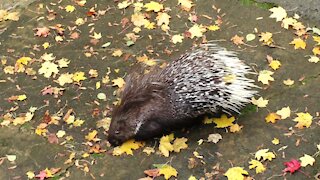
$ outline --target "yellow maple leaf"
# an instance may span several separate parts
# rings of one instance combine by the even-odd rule
[[[174,149],[173,144],[172,146],[171,142],[174,138],[174,134],[169,134],[171,135],[162,136],[160,140],[159,147],[160,152],[166,157],[169,157],[169,153],[173,151]]]
[[[80,127],[84,122],[84,120],[78,119],[76,119],[73,123],[74,126],[76,127]]]
[[[26,174],[28,179],[33,179],[35,176],[34,172],[30,171],[29,170]]]
[[[150,2],[145,4],[144,6],[146,9],[146,11],[151,11],[158,12],[162,10],[164,8],[163,5],[157,2],[153,1]]]
[[[15,73],[14,70],[15,72],[15,67],[13,66],[5,66],[3,70],[6,74],[14,74]]]
[[[296,24],[297,22],[297,20],[291,17],[287,18],[289,17],[287,17],[283,19],[282,22],[281,26],[285,28],[285,29],[289,29],[289,26],[292,26]]]
[[[219,128],[225,128],[233,125],[234,120],[235,122],[235,117],[233,116],[229,118],[228,118],[226,114],[222,114],[220,118],[213,118],[213,122],[217,125],[214,127]]]
[[[304,154],[304,156],[299,158],[301,162],[301,166],[304,167],[306,167],[308,165],[313,166],[313,165],[315,161],[315,159],[311,156],[307,154]]]
[[[22,57],[18,59],[15,64],[15,68],[16,72],[24,72],[25,70],[25,64],[26,66],[29,62],[29,61],[33,60],[29,57]]]
[[[281,119],[285,119],[289,117],[290,117],[291,113],[290,107],[288,105],[287,107],[283,107],[282,109],[277,111],[276,114],[280,115],[281,117]]]
[[[310,62],[314,63],[318,63],[320,60],[320,58],[316,56],[309,56],[311,57],[307,60]]]
[[[277,121],[275,120],[280,120],[281,119],[280,115],[279,115],[275,113],[269,113],[265,119],[267,123],[268,122],[274,123]]]
[[[256,170],[256,174],[258,174],[264,172],[266,169],[263,164],[259,161],[253,159],[248,163],[250,164],[249,169],[251,169],[255,168]]]
[[[157,25],[160,26],[164,24],[167,25],[169,24],[171,16],[168,14],[164,12],[162,13],[163,12],[159,12],[157,15],[156,19],[157,21]]]
[[[74,76],[73,74],[65,73],[63,74],[61,74],[59,78],[58,77],[57,81],[61,87],[62,86],[63,86],[68,83],[68,84],[73,83],[73,76]]]
[[[241,167],[232,167],[231,169],[230,167],[224,175],[227,176],[228,180],[244,180],[245,176],[243,175],[249,175],[249,173]]]
[[[320,46],[316,46],[318,47],[314,47],[312,51],[315,56],[318,55],[320,55]]]
[[[88,78],[85,77],[85,73],[80,71],[81,72],[75,72],[73,75],[72,80],[79,83],[79,82]]]
[[[174,152],[180,152],[181,149],[185,149],[189,147],[188,146],[186,143],[188,139],[183,137],[184,138],[176,138],[173,143],[173,148]]]
[[[275,138],[271,141],[274,145],[278,145],[280,142],[281,141],[277,138]]]
[[[163,165],[158,168],[159,170],[159,174],[165,175],[163,176],[165,177],[163,178],[168,179],[173,176],[176,177],[177,177],[178,173],[176,170],[176,169],[169,165],[165,164],[166,165]]]
[[[154,22],[150,22],[148,19],[144,25],[144,28],[149,29],[154,29],[155,27],[155,23]]]
[[[155,153],[155,149],[152,147],[145,147],[143,150],[143,152],[147,154],[148,156],[153,153]]]
[[[217,25],[211,25],[206,28],[211,31],[216,31],[220,29],[221,28]]]
[[[95,33],[94,34],[89,36],[92,37],[94,39],[98,40],[102,38],[102,34],[100,33],[93,32]]]
[[[114,51],[113,50],[112,56],[116,57],[120,57],[123,53],[122,50],[118,49]]]
[[[269,32],[262,32],[260,35],[261,38],[259,40],[261,43],[262,41],[264,45],[268,45],[269,46],[273,43],[273,39],[272,38],[273,34]]]
[[[75,22],[75,24],[79,26],[84,24],[85,22],[86,21],[82,18],[77,18]]]
[[[67,5],[65,8],[66,12],[70,12],[70,13],[74,11],[75,9],[75,7],[71,5]]]
[[[306,47],[306,43],[300,38],[295,38],[294,40],[289,43],[292,44],[293,44],[295,49],[300,49],[298,48],[305,49]]]
[[[95,141],[98,139],[96,137],[98,133],[98,131],[94,130],[90,132],[85,136],[85,138],[86,140],[91,141]]]
[[[58,60],[57,61],[59,68],[63,68],[68,67],[68,66],[70,62],[71,61],[65,58],[62,58]]]
[[[118,5],[118,9],[124,9],[131,5],[133,3],[128,1],[128,0],[125,0],[125,1],[118,3],[117,7]]]
[[[206,32],[206,28],[202,25],[195,24],[187,31],[191,33],[191,39],[193,39],[195,37],[202,37],[204,32]]]
[[[267,160],[271,161],[274,157],[275,159],[275,154],[273,152],[269,152],[268,153],[269,149],[262,149],[260,150],[255,153],[255,157],[257,160],[261,160],[262,159],[263,161]]]
[[[181,8],[186,11],[190,11],[193,6],[193,2],[190,0],[178,0],[178,5],[181,5]]]
[[[45,62],[41,64],[41,68],[38,71],[39,74],[43,74],[45,76],[43,77],[49,78],[53,75],[58,74],[59,71],[58,66],[57,64],[47,61],[45,61]]]
[[[253,98],[251,100],[252,104],[256,105],[256,106],[261,108],[262,107],[266,107],[268,103],[269,100],[265,99],[264,100],[261,96],[259,99],[255,99],[255,97],[251,97]]]
[[[300,112],[301,113],[297,113],[295,114],[299,117],[297,117],[292,121],[298,122],[295,127],[300,128],[298,129],[303,129],[305,127],[309,128],[311,126],[313,117],[308,113],[304,113]]]
[[[285,18],[287,17],[287,13],[286,10],[279,6],[278,7],[274,7],[268,10],[272,12],[273,13],[269,16],[270,18],[274,18],[277,20],[275,21],[280,21]]]
[[[59,130],[56,134],[58,138],[63,138],[61,137],[65,136],[66,132],[62,130]]]
[[[274,81],[274,79],[271,75],[275,74],[274,73],[274,72],[266,70],[262,70],[261,72],[260,70],[258,77],[258,81],[262,82],[263,84],[268,85],[269,83],[269,81]]]
[[[283,80],[283,83],[288,86],[290,86],[294,84],[294,81],[290,79],[286,79],[288,80]]]
[[[28,98],[27,97],[25,94],[21,94],[23,95],[18,95],[17,99],[18,101],[22,101]]]
[[[131,21],[135,26],[140,27],[146,24],[148,21],[145,17],[145,15],[141,13],[135,13],[131,15]]]
[[[119,86],[117,87],[122,88],[125,84],[125,82],[123,78],[119,77],[117,78],[112,80],[113,86]]]
[[[49,48],[50,44],[49,42],[44,42],[42,45],[44,49],[45,49]]]
[[[239,132],[239,131],[244,127],[239,125],[239,124],[234,124],[230,126],[230,132],[233,133]]]
[[[281,62],[278,60],[272,60],[269,64],[269,65],[273,70],[277,70],[281,65]]]
[[[135,150],[139,149],[139,148],[144,146],[144,143],[143,142],[135,141],[134,139],[130,139],[132,140],[129,140],[125,142],[120,146],[114,148],[113,153],[114,156],[118,156],[125,153],[128,155],[133,155],[133,151],[131,150]]]
[[[180,34],[176,34],[178,35],[173,35],[171,39],[174,44],[181,43],[182,43],[182,41],[184,38],[185,37]]]
[[[313,40],[319,44],[316,45],[320,45],[320,36],[313,36]]]

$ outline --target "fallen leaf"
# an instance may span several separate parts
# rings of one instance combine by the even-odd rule
[[[176,170],[176,169],[169,165],[165,164],[155,164],[153,165],[159,169],[159,174],[165,175],[163,176],[165,177],[163,178],[168,179],[173,176],[176,177],[177,177],[178,173]]]
[[[176,138],[173,143],[173,151],[175,152],[179,152],[182,150],[180,149],[184,149],[188,148],[188,145],[186,143],[188,139],[183,137],[184,138]]]
[[[223,114],[220,118],[213,118],[213,120],[212,121],[217,125],[214,127],[219,128],[225,128],[233,125],[234,120],[235,122],[235,117],[231,116],[233,117],[228,118],[227,115]]]
[[[289,43],[294,45],[294,49],[300,49],[298,48],[305,49],[306,47],[306,43],[300,38],[295,38],[294,40]]]
[[[208,138],[207,139],[208,142],[212,142],[216,144],[218,142],[222,139],[222,136],[220,134],[216,133],[217,134],[209,134]]]
[[[151,11],[158,12],[162,10],[163,9],[163,5],[157,2],[153,1],[150,2],[145,4],[144,6],[146,9],[146,11]]]
[[[244,37],[241,37],[237,35],[236,35],[232,37],[231,40],[235,45],[239,45],[244,44],[243,39],[244,41]]]
[[[233,133],[239,132],[239,131],[244,127],[239,125],[239,124],[234,124],[230,126],[230,132]]]
[[[171,135],[162,136],[159,143],[159,149],[162,155],[166,156],[164,157],[169,157],[169,153],[173,151],[174,149],[173,144],[171,144],[171,142],[174,138],[174,135],[173,134],[169,134]]]
[[[320,55],[320,46],[316,46],[318,47],[314,47],[312,51],[315,56],[318,55]]]
[[[268,46],[272,45],[273,41],[272,37],[273,35],[272,33],[268,32],[263,32],[260,34],[260,38],[259,40],[261,43],[262,41],[264,45],[268,45]]]
[[[286,79],[288,80],[283,80],[283,83],[288,86],[292,86],[294,83],[294,81],[290,79]]]
[[[282,171],[285,172],[290,172],[291,174],[300,169],[301,167],[301,165],[299,161],[295,159],[290,160],[292,161],[284,162],[284,165],[287,167]]]
[[[265,107],[266,107],[269,101],[270,100],[264,99],[261,97],[259,99],[255,99],[255,97],[252,97],[251,101],[252,103],[253,104],[260,108]]]
[[[281,62],[278,60],[272,60],[269,64],[269,65],[273,70],[277,70],[281,65]]]
[[[75,7],[71,5],[67,5],[65,8],[66,12],[69,12],[70,13],[74,11],[75,9]]]
[[[278,145],[280,142],[281,141],[277,138],[275,138],[271,141],[274,145]]]
[[[307,154],[304,154],[304,156],[299,158],[300,162],[301,160],[301,165],[302,167],[306,167],[308,165],[313,166],[314,162],[315,164],[315,159],[311,156]]]
[[[244,174],[245,175],[249,175],[249,173],[241,167],[232,167],[231,169],[230,167],[224,175],[227,176],[228,180],[244,180],[245,178]]]
[[[144,144],[143,142],[136,141],[132,139],[133,140],[129,140],[125,142],[120,146],[114,148],[113,153],[114,156],[118,156],[125,153],[128,155],[133,155],[133,151],[131,150],[136,150],[145,145]]]
[[[314,63],[318,63],[320,60],[320,58],[316,56],[309,56],[311,57],[307,60],[310,62]]]
[[[297,117],[292,121],[299,122],[294,126],[300,129],[303,129],[305,127],[309,128],[311,126],[313,117],[308,113],[304,113],[300,112],[301,113],[297,113],[295,114],[299,117]]]
[[[252,41],[256,38],[255,34],[247,34],[246,37],[246,41],[248,42]]]
[[[113,86],[117,86],[121,89],[123,86],[124,88],[125,83],[124,79],[120,77],[117,78],[112,80]]]
[[[272,18],[275,18],[277,22],[280,21],[281,21],[285,18],[287,17],[287,13],[286,10],[279,6],[278,7],[274,7],[268,10],[272,12],[272,14],[268,17]]]
[[[43,77],[49,78],[53,75],[55,75],[59,73],[58,65],[54,63],[47,61],[45,61],[45,62],[41,64],[41,68],[38,71],[39,74],[43,74],[45,76]]]
[[[267,160],[271,161],[274,157],[275,159],[275,154],[273,152],[269,152],[268,153],[269,149],[262,149],[260,150],[255,153],[255,157],[257,160],[261,160],[262,159],[263,161]]]
[[[258,77],[258,81],[259,81],[266,85],[269,85],[269,81],[274,81],[274,78],[271,76],[275,73],[274,72],[266,70],[262,70],[261,72],[260,70]]]
[[[269,122],[274,123],[278,120],[282,119],[281,118],[281,116],[275,113],[269,113],[267,117],[265,119],[267,123]]]
[[[178,0],[178,5],[181,5],[181,8],[186,11],[190,11],[193,6],[194,6],[192,1],[190,0]]]
[[[181,41],[185,38],[180,34],[176,34],[178,35],[173,35],[171,39],[174,44],[181,43],[183,42]]]
[[[254,169],[255,167],[256,173],[257,174],[264,172],[266,169],[263,164],[259,161],[255,160],[252,159],[249,163],[250,164],[249,169]]]
[[[282,109],[277,111],[276,114],[280,115],[281,117],[281,119],[285,119],[289,117],[290,117],[291,113],[290,107],[288,105],[287,107],[283,107]]]
[[[220,29],[221,28],[217,25],[211,25],[206,28],[211,31],[216,31]]]
[[[79,84],[79,82],[87,79],[85,76],[85,73],[83,72],[75,72],[73,75],[72,79],[74,82],[78,82]]]
[[[188,31],[191,35],[191,37],[189,38],[193,39],[195,37],[202,37],[204,32],[206,32],[206,28],[204,26],[196,24],[194,24]]]

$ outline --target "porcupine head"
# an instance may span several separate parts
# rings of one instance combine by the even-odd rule
[[[167,90],[166,85],[159,83],[153,83],[155,79],[159,78],[156,72],[145,75],[131,74],[126,79],[126,84],[121,96],[121,101],[119,105],[115,107],[112,113],[112,119],[108,134],[108,141],[113,145],[119,145],[125,141],[132,138],[139,139],[145,139],[159,134],[163,132],[164,124],[167,124],[166,119],[172,118],[169,105],[167,95]]]
[[[146,139],[162,133],[177,126],[180,126],[196,117],[206,114],[213,114],[222,111],[227,113],[232,112],[238,112],[246,103],[250,102],[251,97],[256,93],[255,89],[254,81],[244,76],[251,73],[251,68],[238,59],[235,53],[224,49],[214,44],[205,44],[173,61],[165,68],[161,70],[154,70],[147,74],[143,75],[132,74],[128,76],[124,90],[122,93],[120,106],[115,107],[112,116],[112,120],[109,131],[108,141],[113,145],[118,145],[131,138],[140,139]]]

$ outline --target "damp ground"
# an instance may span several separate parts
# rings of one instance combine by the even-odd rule
[[[270,12],[266,9],[275,4],[246,3],[230,0],[217,0],[208,5],[208,1],[197,1],[195,8],[199,24],[210,24],[220,16],[223,20],[221,30],[205,33],[207,40],[216,40],[219,45],[238,52],[241,59],[258,71],[269,68],[265,57],[269,55],[280,60],[283,66],[272,75],[275,79],[269,87],[261,89],[258,94],[270,100],[267,108],[257,108],[249,104],[237,118],[237,123],[244,127],[239,133],[227,133],[225,129],[217,129],[210,125],[200,125],[175,132],[175,137],[188,137],[188,148],[178,153],[172,153],[168,159],[156,153],[148,156],[140,149],[135,151],[133,156],[112,156],[112,149],[106,141],[107,133],[101,128],[96,127],[97,121],[110,116],[115,89],[110,82],[102,85],[100,89],[96,89],[96,83],[108,74],[111,80],[117,77],[124,77],[130,70],[130,64],[135,61],[136,57],[144,54],[165,61],[179,57],[184,51],[189,51],[194,42],[200,43],[202,39],[184,39],[183,43],[175,45],[171,43],[167,34],[160,30],[142,30],[134,45],[127,47],[125,38],[127,33],[132,32],[133,27],[129,25],[122,27],[121,22],[125,16],[130,19],[133,10],[119,10],[113,1],[88,1],[84,7],[79,7],[72,1],[53,2],[39,0],[26,6],[3,2],[1,9],[10,9],[20,7],[20,20],[16,22],[9,21],[1,22],[0,41],[0,54],[2,60],[6,59],[6,64],[2,64],[0,72],[0,95],[1,99],[0,114],[10,112],[16,116],[26,112],[31,107],[39,107],[31,121],[20,125],[12,125],[0,127],[0,158],[15,154],[17,158],[13,163],[3,158],[0,164],[0,179],[26,179],[26,172],[31,171],[36,173],[47,168],[61,168],[54,178],[79,179],[136,179],[145,177],[144,170],[155,168],[153,164],[169,164],[178,170],[178,179],[186,179],[192,175],[197,178],[226,179],[223,175],[228,168],[235,166],[244,167],[254,179],[313,179],[316,174],[320,172],[320,157],[315,157],[317,163],[291,175],[283,176],[284,162],[301,157],[305,154],[313,155],[317,150],[316,145],[320,143],[319,111],[320,103],[320,66],[307,60],[313,46],[307,46],[306,50],[296,50],[289,44],[295,36],[292,31],[283,29],[280,24],[269,18]],[[45,53],[52,53],[57,59],[66,58],[70,60],[69,68],[61,69],[59,73],[85,72],[88,79],[78,84],[66,85],[62,87],[55,81],[59,76],[46,78],[41,75],[28,75],[24,73],[6,74],[3,69],[8,65],[14,65],[17,59],[24,56],[32,57],[35,61],[29,66],[38,71],[41,64],[39,59]],[[52,115],[60,112],[64,114],[71,108],[78,118],[86,121],[79,127],[71,127],[64,122],[48,127],[48,131],[53,134],[63,129],[72,140],[59,139],[58,143],[50,143],[48,138],[34,134],[39,124],[45,121],[46,110]],[[247,45],[236,46],[229,40],[235,35],[244,36],[250,33],[254,33],[255,29],[259,32],[273,32],[276,44],[280,47],[272,48],[261,45],[257,38]],[[163,4],[171,9],[171,18],[170,25],[173,34],[185,32],[192,25],[187,18],[189,14],[179,9],[176,2],[167,1]],[[257,174],[248,168],[248,162],[253,158],[256,150],[268,148],[276,154],[276,158],[270,162],[266,163],[267,169],[263,174]],[[65,30],[62,42],[57,42],[55,38],[58,34],[54,30],[47,38],[34,36],[35,28],[54,26],[60,23]],[[97,144],[107,152],[93,153],[87,158],[80,157],[89,151],[90,144],[86,143],[85,135],[97,129],[100,140]],[[268,114],[289,105],[293,112],[289,119],[280,121],[275,124],[266,123],[265,118]],[[296,112],[308,112],[314,117],[311,127],[300,130],[294,127],[296,123],[292,121]],[[198,144],[198,140],[205,139],[212,133],[219,133],[224,138],[216,144],[210,143]],[[42,90],[48,86],[63,88],[63,94],[51,94],[42,95]],[[27,94],[27,99],[23,101],[8,101],[9,96]],[[312,19],[300,19],[304,24],[312,27],[320,25]],[[80,17],[88,19],[83,26],[76,27],[75,20]],[[146,145],[157,149],[159,138],[146,142]],[[295,84],[290,87],[284,85],[282,81],[289,78],[295,80]],[[102,38],[97,41],[92,41],[93,32],[102,32]],[[96,78],[89,78],[89,69],[95,69],[100,75]],[[70,4],[77,8],[73,13],[66,12],[63,8]],[[49,22],[47,15],[50,9],[57,13],[55,18]],[[111,56],[115,49],[121,49],[124,54],[120,57]],[[99,100],[96,95],[101,92],[107,95],[107,101]],[[65,163],[71,153],[77,153],[72,163]],[[94,8],[95,12],[106,14],[91,17],[90,8]],[[70,39],[71,32],[79,32],[80,38]],[[270,142],[275,138],[280,138],[280,145],[275,145]],[[41,46],[47,41],[52,45],[46,50]],[[194,167],[190,168],[190,157],[195,160]],[[193,156],[197,151],[203,158]],[[112,43],[103,49],[102,44]],[[217,9],[221,9],[218,14]]]

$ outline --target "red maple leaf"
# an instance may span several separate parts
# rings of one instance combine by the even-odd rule
[[[298,160],[294,159],[290,160],[292,161],[284,162],[284,165],[287,167],[282,171],[285,172],[290,172],[291,174],[300,169],[301,165],[301,164]]]

